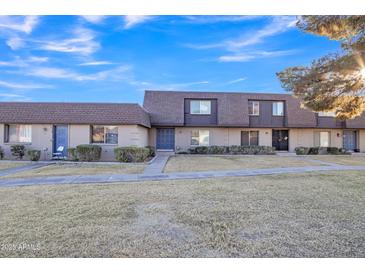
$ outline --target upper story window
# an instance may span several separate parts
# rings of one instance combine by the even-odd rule
[[[284,116],[284,102],[273,102],[272,105],[272,115],[275,116]]]
[[[211,101],[209,100],[191,100],[190,103],[190,114],[207,114],[207,115],[211,114]]]
[[[318,112],[318,116],[323,117],[335,117],[336,115],[334,111],[329,111],[331,112]]]
[[[193,130],[191,133],[191,145],[194,146],[209,146],[209,130]]]
[[[259,101],[249,101],[249,115],[259,115]]]
[[[92,143],[109,144],[118,144],[118,126],[108,126],[93,125],[91,128]]]
[[[31,143],[32,138],[32,129],[31,125],[17,124],[8,124],[10,125],[5,125],[5,129],[4,140],[7,143]]]

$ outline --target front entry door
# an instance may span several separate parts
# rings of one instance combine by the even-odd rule
[[[175,144],[175,135],[174,128],[158,128],[157,131],[157,137],[156,144],[156,148],[162,150],[174,150]]]
[[[343,146],[346,151],[353,151],[357,148],[356,131],[346,130],[343,133]]]
[[[273,130],[272,133],[272,146],[278,151],[288,151],[288,147],[289,137],[288,130]]]
[[[56,125],[54,126],[53,151],[54,153],[59,152],[58,149],[58,148],[63,147],[62,156],[67,156],[68,142],[68,125]]]

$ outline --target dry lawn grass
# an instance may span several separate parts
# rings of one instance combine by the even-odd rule
[[[287,157],[263,155],[247,156],[201,156],[181,155],[171,156],[163,172],[178,172],[201,171],[231,170],[246,169],[252,169],[289,167],[313,166],[320,165],[320,163],[310,162],[304,158],[294,157]]]
[[[142,173],[146,165],[140,164],[130,164],[126,165],[122,164],[111,165],[103,164],[81,164],[55,164],[48,166],[32,170],[21,172],[3,177],[1,178],[20,178],[29,177],[52,176],[75,175],[84,175],[107,174],[123,174]]]
[[[363,156],[342,155],[341,155],[320,155],[316,156],[311,156],[312,159],[315,159],[323,161],[342,165],[346,165],[361,166],[365,165],[365,157]]]
[[[4,162],[0,161],[0,170],[2,170],[16,167],[23,166],[27,164],[29,164],[29,161],[28,163],[20,162]]]
[[[0,256],[5,257],[196,257],[365,257],[365,183],[365,172],[342,171],[337,172],[264,176],[214,179],[95,185],[65,185],[0,188],[0,235],[1,243]]]

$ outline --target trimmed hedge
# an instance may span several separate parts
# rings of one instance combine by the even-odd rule
[[[154,146],[146,146],[145,148],[149,149],[149,155],[152,159],[153,156],[154,158],[156,154],[156,150]]]
[[[295,149],[296,155],[329,155],[327,154],[334,155],[348,155],[352,153],[350,153],[345,151],[344,149],[335,147],[296,147]]]
[[[274,147],[268,146],[238,146],[235,145],[231,146],[200,146],[189,148],[187,152],[185,153],[192,154],[218,154],[225,155],[223,154],[244,155],[271,155],[276,154],[275,149]]]
[[[41,156],[41,151],[39,150],[28,150],[27,152],[28,158],[29,156],[30,161],[39,161]]]
[[[22,160],[25,154],[25,152],[26,150],[24,145],[12,145],[10,149],[13,156],[14,156],[18,159]]]
[[[77,155],[77,151],[76,148],[68,148],[68,156],[71,161],[78,161],[79,159]]]
[[[150,155],[154,154],[154,149],[152,153],[152,149],[147,147],[143,148],[139,147],[119,147],[114,149],[115,159],[120,162],[144,162],[151,157],[153,157]]]
[[[101,156],[102,148],[98,145],[92,145],[87,144],[83,145],[78,145],[76,148],[76,152],[77,158],[81,161],[91,162],[92,161],[97,161],[99,160]]]
[[[1,161],[4,157],[4,151],[0,146],[0,159]]]

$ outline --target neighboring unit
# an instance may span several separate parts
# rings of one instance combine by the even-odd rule
[[[4,149],[6,157],[10,158],[10,145],[23,144],[29,148],[42,150],[41,160],[50,159],[59,147],[64,147],[62,153],[67,157],[67,149],[82,144],[99,144],[102,148],[102,160],[114,160],[114,148],[124,146],[154,146],[159,150],[183,151],[194,146],[203,146],[258,145],[273,146],[279,151],[292,151],[299,146],[324,146],[341,147],[351,151],[365,151],[365,116],[345,121],[339,121],[330,113],[317,113],[301,108],[299,101],[290,95],[282,94],[203,92],[146,91],[142,108],[139,104],[89,103],[0,103],[0,146]]]

